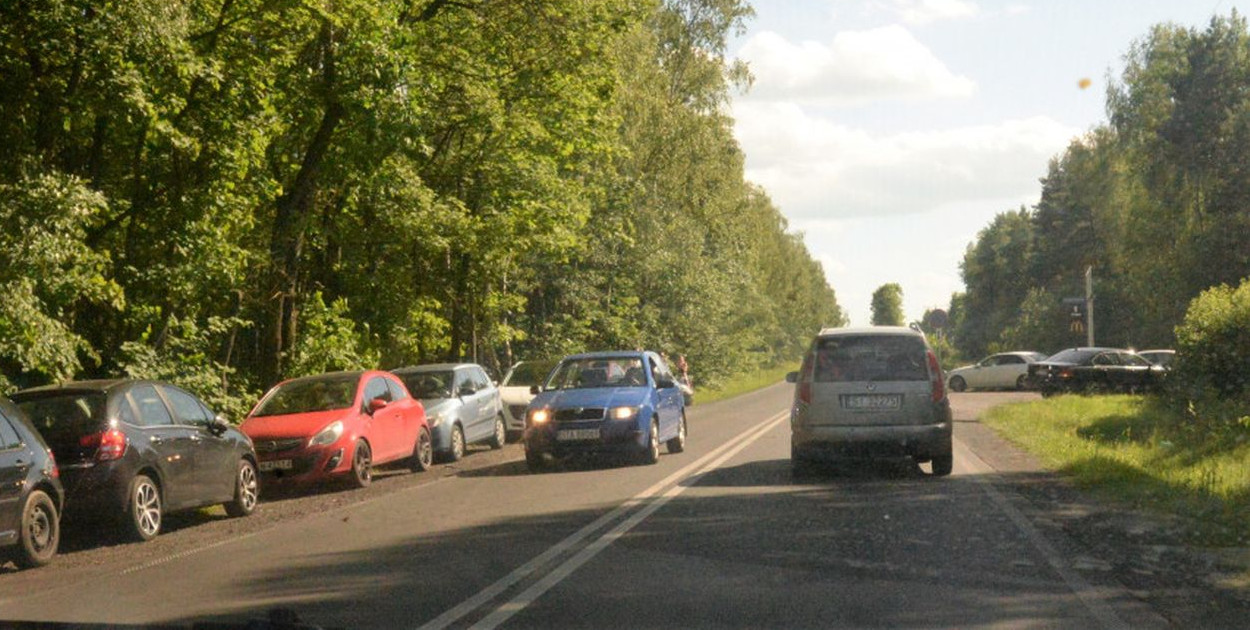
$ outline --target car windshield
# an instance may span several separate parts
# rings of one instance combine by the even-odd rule
[[[454,381],[454,372],[450,370],[430,370],[400,374],[399,376],[412,395],[417,398],[426,400],[451,398]]]
[[[566,360],[559,365],[547,383],[547,389],[569,389],[611,387],[634,387],[645,386],[647,382],[642,360],[638,357],[612,357],[610,358],[589,358]]]
[[[354,375],[337,375],[293,380],[280,384],[264,398],[252,415],[258,417],[325,411],[350,408],[354,403],[359,377]]]
[[[540,362],[526,361],[516,365],[506,378],[502,385],[510,387],[527,387],[532,385],[541,384],[551,371],[552,363],[548,362]]]
[[[19,394],[14,397],[18,406],[28,417],[55,452],[62,452],[63,447],[75,447],[83,436],[97,432],[106,422],[106,395],[102,392],[66,392],[53,395],[42,395],[26,397]]]
[[[815,343],[815,382],[881,381],[923,381],[928,379],[928,375],[924,343],[918,337],[897,335],[868,335],[856,336],[847,335],[820,339]]]

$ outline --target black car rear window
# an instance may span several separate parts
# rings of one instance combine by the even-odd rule
[[[1100,351],[1095,350],[1069,349],[1060,352],[1045,360],[1048,362],[1075,364],[1082,364],[1086,362]]]
[[[813,351],[815,360],[814,381],[819,382],[886,381],[923,381],[928,379],[925,345],[918,337],[895,335],[841,335],[819,339],[814,343]]]
[[[82,437],[100,431],[106,421],[106,395],[102,392],[65,392],[50,396],[44,396],[17,400],[18,407],[25,413],[31,422],[53,449],[58,452],[62,446],[76,447]]]

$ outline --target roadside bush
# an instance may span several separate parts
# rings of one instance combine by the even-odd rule
[[[1182,324],[1176,328],[1177,356],[1172,375],[1172,394],[1174,399],[1191,407],[1195,405],[1218,413],[1224,420],[1239,420],[1250,413],[1250,277],[1236,289],[1223,285],[1208,289],[1191,302]]]

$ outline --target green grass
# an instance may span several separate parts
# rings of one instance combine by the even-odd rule
[[[1078,485],[1106,498],[1146,509],[1185,516],[1191,521],[1190,542],[1213,546],[1245,545],[1250,539],[1250,431],[1243,425],[1210,422],[1165,406],[1152,398],[1119,395],[1094,397],[1062,396],[1040,401],[1003,406],[990,410],[982,420],[1009,440],[1037,456],[1049,467],[1069,475]]]
[[[783,380],[787,372],[798,370],[798,362],[770,368],[763,369],[736,377],[716,387],[701,388],[696,385],[694,400],[696,404],[713,402],[729,398],[775,384]]]

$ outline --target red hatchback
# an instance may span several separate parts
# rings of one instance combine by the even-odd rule
[[[432,459],[432,443],[423,407],[396,377],[384,371],[330,373],[287,380],[273,387],[254,408],[239,428],[254,441],[260,473],[271,479],[298,482],[309,482],[344,477],[359,488],[371,483],[373,466],[406,460],[414,472],[429,469]]]

